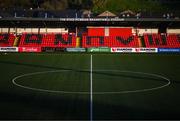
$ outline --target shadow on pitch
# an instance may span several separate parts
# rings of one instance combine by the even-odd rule
[[[107,76],[120,77],[132,79],[150,80],[154,81],[167,82],[167,80],[157,77],[153,76],[151,76],[144,74],[139,74],[128,72],[119,72],[117,75],[117,72],[115,73],[108,71],[110,72],[106,71],[108,72],[103,72],[93,71],[93,74],[98,74]],[[33,67],[38,68],[36,67],[40,68],[44,68],[56,70],[64,70],[78,72],[86,73],[90,73],[91,72],[87,70],[86,72],[86,70],[74,69],[70,68],[56,67],[51,66],[43,65],[34,64],[22,63],[7,61],[0,61],[0,63],[5,64],[10,64],[22,66]],[[179,81],[174,81],[173,79],[173,83],[180,83]]]
[[[6,119],[13,120],[11,119],[21,120],[19,119],[26,120],[37,120],[35,119],[44,120],[48,119],[61,120],[89,120],[89,106],[90,102],[89,99],[89,95],[84,95],[85,97],[80,97],[83,95],[60,94],[52,94],[39,92],[35,92],[15,87],[12,89],[6,88],[8,89],[4,91],[0,91],[0,120]],[[129,101],[130,105],[135,99],[132,97],[128,97],[128,101],[127,103],[123,103],[119,102],[120,103],[116,104],[104,103],[107,101],[93,101],[94,111],[94,116],[93,114],[95,120],[138,120],[145,119],[149,120],[158,119],[164,120],[173,119],[179,119],[179,112],[170,112],[173,110],[167,111],[156,109],[159,107],[154,107],[154,110],[150,110],[147,108],[137,107],[136,105],[132,106],[128,106]],[[48,66],[44,65],[30,64],[14,62],[4,61],[0,61],[0,63],[5,64],[9,64],[22,66],[48,69],[57,70],[66,70],[85,73],[91,73],[88,71],[80,70],[76,69],[64,68]],[[150,77],[139,77],[138,75],[124,74],[126,73],[115,74],[108,72],[93,72],[93,74],[97,74],[104,75],[122,77],[127,78],[148,79],[152,79],[156,81],[163,81],[162,79],[158,79]],[[107,97],[103,97],[102,100],[105,99],[111,100],[111,94]],[[119,94],[114,96],[119,96],[119,99],[123,100],[125,98]],[[143,102],[147,105],[151,105],[147,102]],[[133,94],[129,96],[134,96]],[[94,95],[94,99],[96,98]],[[97,95],[100,96],[102,95]]]
[[[58,120],[89,120],[89,105],[90,103],[89,99],[89,95],[87,95],[86,100],[82,99],[80,95],[69,95],[64,96],[63,94],[53,95],[47,93],[41,94],[43,93],[30,92],[24,91],[26,92],[22,92],[16,90],[16,91],[11,92],[7,93],[3,92],[0,92],[1,97],[0,104],[1,108],[0,113],[1,116],[0,119],[9,119],[9,120],[13,119],[20,120],[20,119],[27,120],[38,120],[36,119],[43,120],[51,119]],[[127,105],[123,103],[119,103],[118,105],[113,104],[105,103],[106,101],[99,102],[94,100],[93,104],[94,108],[93,109],[93,118],[96,120],[130,120],[137,119],[135,120],[146,119],[162,119],[160,120],[167,119],[178,119],[178,116],[176,112],[175,113],[171,112],[166,112],[162,110],[160,111],[155,111],[157,107],[156,106],[154,110],[143,109],[139,107],[135,106],[127,106]],[[126,104],[133,102],[132,98],[129,98],[129,100]],[[147,105],[149,105],[148,102]]]

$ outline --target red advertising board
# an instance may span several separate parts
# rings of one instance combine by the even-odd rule
[[[18,50],[18,52],[41,52],[41,47],[19,47]]]

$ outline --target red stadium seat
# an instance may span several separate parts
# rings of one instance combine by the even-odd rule
[[[144,39],[146,47],[150,47],[163,48],[176,48],[180,47],[180,41],[178,37],[178,35],[174,34],[168,34],[170,35],[162,34],[164,35],[156,34],[144,34]]]
[[[20,47],[65,47],[63,48],[71,47],[75,48],[76,46],[76,36],[73,34],[58,34],[54,33],[48,34],[37,34],[27,33],[23,33],[20,39],[19,46]],[[93,47],[140,47],[138,36],[133,35],[127,36],[128,35],[114,36],[87,36],[85,33],[82,39],[82,47],[86,48]],[[149,48],[153,47],[158,48],[179,48],[180,46],[180,35],[174,34],[145,34],[143,35],[145,46],[145,47]],[[0,34],[0,46],[3,47],[12,47],[15,39],[15,35],[13,34]]]
[[[127,37],[123,36],[83,36],[82,41],[82,45],[84,48],[93,47],[139,47],[138,38],[137,36],[131,36]]]
[[[14,34],[10,34],[4,33],[6,34],[0,34],[0,47],[12,47],[15,39],[15,35]]]
[[[174,48],[179,48],[180,46],[180,41],[178,35],[172,34],[168,35],[167,36],[167,40],[169,47]]]
[[[75,35],[63,34],[55,34],[51,33],[53,34],[23,34],[21,38],[19,46],[22,47],[76,47],[76,39]]]

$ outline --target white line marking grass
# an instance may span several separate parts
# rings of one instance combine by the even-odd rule
[[[140,93],[149,91],[153,91],[164,88],[170,85],[171,83],[170,79],[169,79],[166,77],[161,75],[149,73],[139,72],[129,71],[123,70],[125,71],[121,70],[92,70],[95,72],[119,72],[128,73],[141,74],[146,75],[152,77],[157,77],[161,79],[163,79],[168,82],[167,83],[157,87],[144,89],[132,90],[128,90],[116,92],[93,92],[93,95],[97,95],[100,94],[98,95],[109,94],[119,94],[136,93]],[[56,70],[52,71],[47,71],[39,72],[29,73],[21,75],[18,76],[12,79],[12,83],[17,86],[23,88],[30,90],[37,91],[52,93],[56,93],[73,94],[88,94],[89,96],[90,92],[79,91],[73,92],[75,91],[58,90],[50,90],[35,88],[22,85],[21,85],[16,82],[17,80],[18,79],[29,76],[37,75],[39,74],[54,73],[67,71],[67,72],[72,70]],[[84,71],[89,71],[87,70],[81,70]]]
[[[92,74],[93,70],[93,65],[92,60],[92,56],[91,54],[91,58],[90,61],[91,59],[90,64],[90,121],[93,121],[93,81],[92,83],[93,79],[93,72]]]

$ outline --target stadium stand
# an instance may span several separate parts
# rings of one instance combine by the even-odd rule
[[[179,35],[173,34],[169,35],[167,35],[167,39],[168,47],[175,48],[176,48],[180,47],[180,39]]]
[[[28,32],[16,35],[11,33],[1,33],[0,36],[0,47],[53,47],[59,47],[70,48],[81,47],[85,48],[94,47],[144,47],[150,48],[152,47],[159,48],[179,48],[180,46],[180,34],[166,33],[160,33],[162,34],[154,33],[144,33],[143,35],[139,35],[135,34],[132,32],[132,28],[118,28],[111,27],[107,28],[99,27],[92,28],[94,27],[89,27],[88,31],[84,31],[79,35],[76,36],[75,33],[57,33],[53,32],[45,33],[39,32],[41,33],[30,33]]]
[[[180,43],[178,37],[178,35],[174,34],[168,34],[170,35],[164,34],[144,34],[144,36],[145,46],[148,47],[164,48],[173,48],[180,47]]]
[[[138,38],[137,36],[128,36],[130,37],[122,36],[84,36],[82,40],[82,45],[84,48],[93,47],[139,47]]]
[[[178,34],[146,34],[146,32],[143,36],[131,35],[127,36],[127,34],[123,35],[123,34],[115,36],[90,36],[86,33],[87,34],[82,34],[82,37],[76,37],[75,34],[49,33],[45,34],[45,33],[36,34],[38,33],[24,33],[20,35],[15,36],[14,34],[13,34],[4,33],[0,34],[0,47],[10,47],[14,46],[19,47],[62,47],[66,48],[69,47],[73,48],[78,47],[82,47],[86,48],[93,47],[135,47],[133,48],[140,47],[144,47],[149,48],[153,47],[158,48],[179,48],[180,46],[180,35]],[[142,39],[140,41],[139,37],[140,38]]]
[[[74,35],[64,34],[53,34],[55,33],[47,34],[30,34],[24,33],[21,38],[20,41],[19,47],[76,47],[76,39]]]
[[[140,47],[140,42],[139,44],[138,36],[132,35],[132,28],[130,27],[122,28],[124,27],[88,27],[88,31],[87,36],[83,36],[82,39],[82,47],[86,48],[91,47]]]
[[[0,47],[12,47],[15,39],[15,35],[14,34],[2,33],[4,34],[0,34]]]

